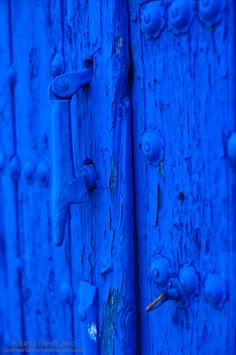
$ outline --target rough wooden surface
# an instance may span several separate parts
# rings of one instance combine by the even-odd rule
[[[235,168],[227,155],[227,143],[231,133],[235,130],[235,37],[235,5],[232,0],[226,1],[215,26],[207,25],[198,17],[202,1],[193,2],[193,13],[189,15],[184,29],[175,28],[169,17],[172,4],[188,10],[189,2],[184,0],[172,1],[81,1],[24,1],[10,0],[0,2],[0,196],[2,202],[0,228],[0,285],[3,289],[0,298],[0,341],[6,348],[19,341],[57,342],[65,348],[70,348],[72,342],[86,354],[234,354],[236,346],[234,334],[235,326]],[[72,98],[70,107],[71,143],[71,160],[75,175],[79,176],[83,161],[88,158],[94,162],[97,173],[97,189],[86,192],[85,198],[69,209],[63,245],[56,248],[52,236],[52,203],[51,199],[52,175],[52,109],[48,89],[53,79],[60,74],[80,71],[86,66],[93,67],[93,77],[90,85],[81,90]],[[158,255],[168,261],[171,276],[178,283],[185,264],[196,270],[197,286],[192,295],[186,297],[189,306],[177,308],[179,300],[170,300],[148,314],[145,309],[167,286],[157,287],[151,276],[151,268]],[[224,303],[210,302],[216,295],[206,298],[206,284],[212,274],[225,284]],[[149,27],[148,5],[152,15],[161,8],[161,17],[155,16],[155,27]],[[156,162],[150,150],[153,143],[160,155]]]
[[[135,186],[139,258],[139,272],[141,325],[140,330],[142,354],[233,354],[235,350],[235,339],[234,335],[235,319],[235,270],[234,262],[235,252],[235,214],[234,210],[235,188],[235,169],[227,156],[227,141],[231,133],[235,128],[235,72],[234,3],[230,0],[222,14],[223,20],[215,26],[207,26],[199,21],[197,8],[195,8],[193,22],[186,34],[174,35],[166,21],[159,38],[147,39],[141,29],[140,14],[143,8],[138,1],[129,0],[133,75],[132,103],[134,132]],[[199,285],[196,295],[191,297],[189,307],[185,309],[177,308],[174,301],[167,302],[155,311],[146,314],[145,308],[160,292],[151,278],[150,271],[152,259],[156,253],[168,259],[172,269],[178,276],[181,265],[192,263],[198,273]],[[161,163],[157,167],[147,163],[142,154],[142,136],[145,131],[154,128],[159,130],[164,141],[164,156]],[[215,309],[206,300],[204,293],[204,280],[208,273],[215,273],[225,280],[227,291],[227,301],[222,309]],[[165,17],[170,16],[167,8]]]

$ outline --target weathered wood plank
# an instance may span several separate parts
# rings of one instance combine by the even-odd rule
[[[81,70],[84,61],[92,55],[94,72],[90,87],[78,93],[76,104],[72,113],[77,119],[79,148],[77,153],[75,165],[78,173],[84,159],[89,158],[94,162],[98,174],[97,189],[88,193],[85,199],[78,207],[74,206],[71,213],[71,238],[73,289],[75,293],[75,303],[74,308],[76,340],[83,349],[82,335],[84,314],[81,309],[83,302],[79,297],[79,281],[83,280],[97,287],[98,297],[98,327],[93,327],[93,335],[97,334],[101,354],[121,353],[132,354],[136,352],[135,299],[134,260],[134,247],[132,174],[130,132],[131,125],[129,101],[127,97],[127,85],[129,65],[127,8],[118,1],[113,1],[108,4],[90,1],[88,6],[83,2],[79,2],[78,9],[80,16],[68,16],[76,12],[72,5],[67,14],[67,28],[73,28],[79,30],[71,33],[71,52],[76,54],[72,59],[72,63],[66,60],[70,70],[74,67]],[[93,3],[95,3],[98,14],[94,14],[94,8]],[[100,13],[99,18],[93,18]]]
[[[12,48],[12,38],[11,7],[10,2],[1,2],[0,7],[1,14],[0,23],[0,56],[1,60],[0,73],[0,132],[1,152],[2,160],[1,179],[2,223],[1,238],[2,266],[4,269],[4,285],[1,292],[2,296],[2,333],[3,338],[1,342],[1,346],[9,347],[14,342],[19,342],[24,336],[24,319],[22,303],[22,287],[21,254],[18,225],[18,205],[17,200],[18,192],[17,183],[14,177],[17,173],[17,164],[14,164],[14,158],[16,154],[16,142],[14,122],[15,122],[14,98],[14,90],[15,78]]]
[[[48,86],[53,74],[58,76],[60,69],[60,59],[58,64],[54,59],[57,52],[60,56],[62,46],[61,37],[60,7],[56,3],[45,1],[41,2],[33,1],[24,6],[20,3],[14,2],[12,8],[14,64],[17,72],[17,82],[15,93],[16,126],[17,134],[17,151],[21,161],[22,170],[19,182],[19,194],[18,198],[20,221],[20,235],[22,252],[23,274],[23,286],[25,325],[25,341],[43,342],[48,341],[67,341],[71,339],[71,313],[70,306],[64,300],[64,279],[69,279],[68,257],[65,250],[57,251],[52,243],[50,224],[50,217],[51,213],[49,175],[48,167],[50,163],[51,115],[51,107],[48,92]]]
[[[235,278],[234,245],[235,232],[234,199],[235,173],[226,154],[226,143],[230,134],[235,128],[235,107],[232,87],[235,85],[234,54],[234,24],[233,11],[235,5],[229,1],[227,10],[223,11],[223,21],[210,29],[199,21],[196,8],[193,17],[193,22],[186,34],[175,36],[166,23],[157,39],[147,39],[142,31],[140,15],[144,9],[135,1],[129,1],[131,17],[131,42],[134,77],[132,101],[134,132],[135,184],[139,254],[139,271],[141,314],[141,341],[143,353],[163,354],[182,353],[186,354],[233,353],[235,348],[235,340],[231,331],[234,327],[235,319],[230,315],[235,313],[235,293],[232,286]],[[170,301],[149,314],[144,311],[147,304],[161,292],[162,288],[157,288],[151,278],[151,264],[155,254],[160,254],[169,260],[174,276],[178,278],[181,266],[192,263],[198,273],[199,287],[195,296],[190,297],[190,304],[186,309],[176,308],[175,301]],[[221,310],[214,308],[205,298],[205,280],[213,272],[227,282],[227,301]],[[142,137],[145,131],[155,128],[160,132],[164,142],[164,155],[157,167],[147,163],[144,158],[150,154],[142,142]],[[170,6],[166,11],[166,18],[170,17]],[[143,21],[148,22],[148,9]],[[181,6],[184,2],[174,2]]]

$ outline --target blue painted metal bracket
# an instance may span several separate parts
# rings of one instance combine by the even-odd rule
[[[78,309],[80,321],[81,329],[81,337],[83,352],[86,354],[96,355],[99,354],[98,336],[97,321],[98,302],[97,297],[97,288],[89,283],[84,281],[80,281],[79,288],[79,309]]]
[[[78,73],[63,74],[55,78],[50,86],[50,97],[52,105],[52,224],[53,238],[56,246],[61,246],[63,242],[66,222],[70,204],[77,203],[81,203],[86,193],[86,188],[90,190],[96,187],[96,174],[93,164],[86,164],[86,169],[83,168],[83,172],[81,178],[75,177],[73,165],[71,142],[71,118],[70,105],[72,97],[81,88],[89,83],[92,77],[92,69],[87,69]]]

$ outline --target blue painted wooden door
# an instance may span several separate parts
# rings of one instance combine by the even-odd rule
[[[24,347],[33,354],[35,349],[55,353],[76,351],[90,354],[235,354],[235,215],[234,211],[236,150],[235,121],[235,36],[235,6],[233,0],[204,1],[172,0],[140,1],[136,0],[122,1],[22,1],[0,1],[0,190],[2,203],[0,225],[0,249],[1,253],[0,340],[3,349],[11,349],[17,353]]]

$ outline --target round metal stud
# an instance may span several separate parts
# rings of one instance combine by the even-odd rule
[[[223,10],[225,6],[225,1],[223,0],[200,0],[199,3],[199,16],[200,20],[208,26],[211,26],[221,21],[222,17]]]
[[[148,130],[143,134],[142,141],[142,153],[144,158],[150,163],[154,165],[158,165],[158,163],[162,160],[164,155],[163,146],[163,140],[161,136],[159,131],[155,130]]]
[[[89,159],[86,159],[83,164],[81,170],[81,175],[84,181],[87,190],[91,191],[97,187],[97,176],[94,163]]]
[[[192,294],[196,291],[198,282],[198,280],[196,272],[193,266],[187,265],[186,265],[182,267],[179,272],[179,277],[180,285],[183,291],[187,293],[188,295]]]
[[[164,13],[164,9],[161,5],[159,1],[152,1],[142,6],[141,11],[141,29],[144,34],[145,34],[146,38],[157,38],[159,35],[165,24]]]
[[[205,280],[204,286],[205,290],[205,296],[207,300],[210,305],[216,308],[221,308],[223,305],[225,301],[226,297],[226,292],[225,283],[220,277],[215,274],[209,274]]]
[[[168,16],[168,23],[169,27],[173,32],[173,33],[177,35],[185,33],[189,30],[191,24],[193,19],[193,9],[191,3],[191,1],[187,0],[178,0],[173,2],[169,9]]]
[[[164,259],[161,255],[155,257],[151,264],[151,276],[154,282],[159,286],[165,286],[167,285],[170,274],[170,269],[169,262],[165,257]]]

